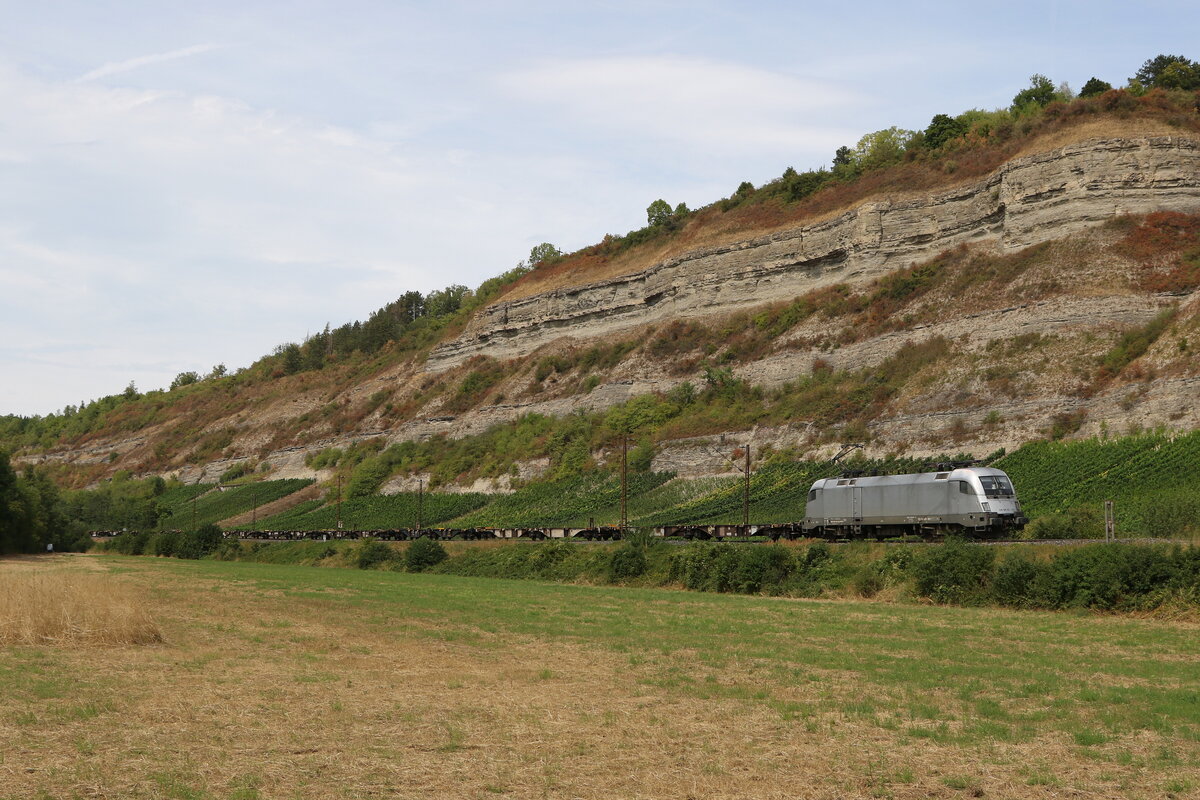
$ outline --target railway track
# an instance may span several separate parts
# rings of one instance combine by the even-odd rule
[[[622,540],[621,530],[617,526],[592,528],[422,529],[298,531],[227,531],[224,538],[259,543],[302,541],[351,541],[370,538],[385,541],[409,541],[424,537],[447,541],[540,541],[609,542]],[[696,541],[718,541],[733,544],[761,544],[780,540],[815,539],[803,535],[798,526],[749,526],[752,530],[747,534],[741,525],[703,526],[674,526],[652,529],[654,540],[680,545]],[[860,541],[872,541],[886,545],[908,545],[935,544],[944,541],[944,536],[881,539],[823,539],[830,544],[847,544]],[[1032,544],[1061,546],[1098,541],[1090,539],[979,539],[973,540],[985,545]],[[1168,543],[1175,540],[1147,537],[1128,537],[1112,540],[1125,543]],[[93,539],[106,539],[118,535],[122,531],[92,531]],[[789,535],[784,535],[782,528],[795,528]]]

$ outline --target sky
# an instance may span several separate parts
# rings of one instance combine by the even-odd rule
[[[405,292],[479,283],[516,265],[541,241],[568,252],[645,225],[648,203],[658,198],[696,208],[728,195],[745,179],[759,186],[784,172],[828,166],[837,147],[889,126],[923,130],[934,114],[1005,107],[1035,72],[1077,89],[1093,75],[1120,87],[1144,61],[1162,52],[1200,59],[1200,5],[1193,2],[856,2],[553,2],[295,1],[117,2],[0,0],[0,414],[40,415],[121,391],[132,381],[140,391],[167,387],[179,372],[244,367],[281,344],[366,316]]]

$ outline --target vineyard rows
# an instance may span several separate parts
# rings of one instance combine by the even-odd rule
[[[421,523],[425,527],[437,526],[468,513],[488,503],[492,496],[479,493],[448,493],[424,492],[418,500],[418,492],[394,494],[344,500],[339,508],[342,527],[349,530],[385,530],[417,527],[419,502]],[[263,530],[331,530],[337,528],[339,510],[337,504],[318,500],[304,503],[262,522],[257,528]],[[251,527],[247,524],[239,527],[247,529]]]
[[[172,512],[160,524],[163,529],[190,530],[194,527],[223,520],[286,496],[313,483],[312,479],[287,479],[261,482],[220,489],[206,484],[207,493],[193,496],[166,509]]]
[[[1184,509],[1186,518],[1200,503],[1200,432],[1174,437],[1154,433],[1117,439],[1030,443],[993,464],[1011,475],[1025,510],[1031,518],[1080,511],[1098,515],[1104,500],[1115,500],[1119,530],[1130,533],[1145,533],[1163,519],[1163,508]],[[452,493],[426,492],[421,499],[424,527],[580,527],[618,524],[620,517],[620,478],[609,472],[593,472],[578,476],[531,483],[510,494]],[[630,476],[627,497],[628,520],[635,526],[741,523],[744,485],[741,476],[677,478],[668,473],[643,473]],[[828,463],[776,461],[756,467],[750,481],[750,523],[796,522],[803,519],[807,489],[815,479],[837,473]],[[307,486],[309,481],[268,481],[215,492],[210,486],[177,487],[164,494],[159,502],[175,511],[163,527],[190,528],[192,498],[203,492],[196,501],[197,523],[219,521]],[[377,530],[415,527],[417,520],[417,493],[344,500],[339,512],[346,529]],[[339,511],[334,503],[313,499],[257,524],[260,530],[319,530],[336,528]],[[920,461],[859,461],[851,465],[867,472],[892,473],[921,470]]]
[[[1199,432],[1172,437],[1162,434],[1146,434],[1110,440],[1093,439],[1070,442],[1039,442],[1028,444],[997,462],[996,466],[1007,471],[1013,479],[1024,508],[1030,517],[1067,512],[1080,508],[1099,509],[1105,500],[1113,500],[1118,529],[1129,532],[1145,532],[1149,521],[1167,504],[1200,494],[1200,436]]]
[[[586,527],[594,520],[596,525],[619,525],[620,476],[604,473],[593,473],[541,483],[531,484],[512,494],[496,496],[492,502],[476,511],[451,521],[446,527],[524,527],[543,526]],[[627,491],[630,498],[650,491],[671,479],[670,473],[645,473],[630,476]]]

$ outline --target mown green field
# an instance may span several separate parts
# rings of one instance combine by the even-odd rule
[[[735,596],[206,561],[79,556],[69,562],[142,590],[164,629],[165,645],[111,648],[0,647],[0,770],[7,771],[0,798],[99,796],[217,798],[419,796],[610,797],[1184,797],[1200,788],[1200,640],[1195,625],[1124,617]]]

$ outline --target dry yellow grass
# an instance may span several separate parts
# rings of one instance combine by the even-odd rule
[[[162,635],[139,594],[108,575],[66,571],[22,573],[10,569],[0,572],[0,644],[103,645],[152,644],[162,642]]]

